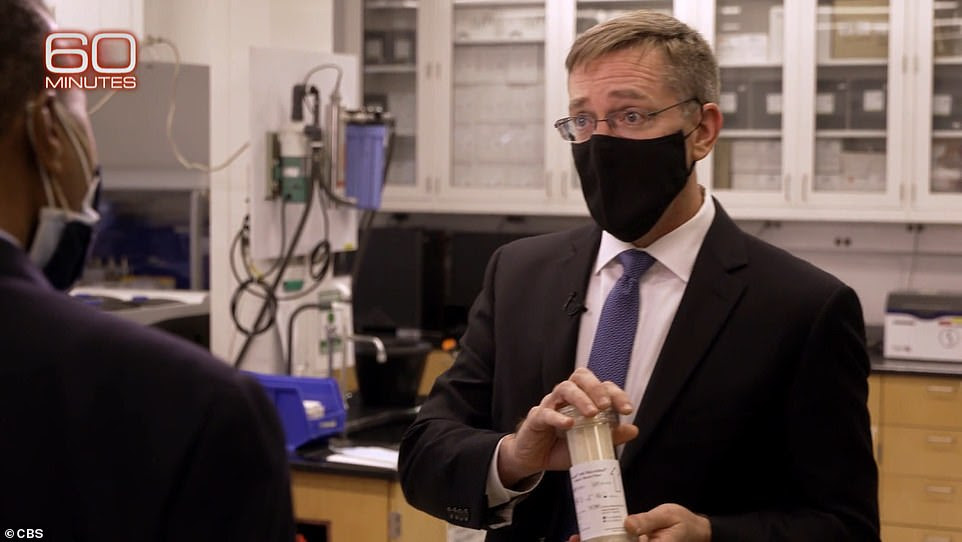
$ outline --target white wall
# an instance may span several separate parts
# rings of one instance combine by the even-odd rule
[[[772,228],[756,222],[741,223],[745,230],[781,247],[835,275],[855,289],[861,301],[867,324],[882,325],[886,293],[900,289],[948,290],[962,291],[962,226],[942,225],[925,225],[921,232],[911,231],[906,225],[896,224],[788,223]]]
[[[70,30],[96,31],[106,29],[130,30],[136,35],[141,35],[143,30],[143,0],[44,0],[53,12],[59,27]]]
[[[166,37],[177,43],[184,61],[209,65],[211,70],[211,163],[219,164],[250,138],[249,47],[280,47],[330,53],[332,47],[333,9],[332,0],[144,0],[144,34]],[[211,174],[211,350],[226,359],[233,359],[244,338],[236,332],[229,316],[229,299],[236,285],[231,275],[227,258],[231,240],[247,212],[248,189],[251,172],[249,154],[245,153],[227,169]]]

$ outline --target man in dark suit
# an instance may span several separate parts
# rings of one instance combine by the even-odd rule
[[[166,334],[128,323],[87,307],[50,285],[67,289],[82,268],[92,229],[98,218],[94,208],[99,184],[94,143],[82,91],[49,91],[44,89],[44,39],[54,25],[39,0],[2,0],[0,8],[0,338],[0,527],[22,537],[61,541],[292,541],[294,536],[288,472],[282,432],[271,403],[256,383],[200,349]]]
[[[573,422],[557,410],[572,404],[586,417],[612,407],[622,420],[614,431],[629,515],[622,526],[633,538],[664,541],[878,541],[877,479],[866,408],[868,365],[860,304],[854,292],[834,277],[743,232],[698,185],[693,164],[709,154],[721,128],[717,63],[701,35],[671,17],[639,11],[597,26],[577,39],[567,59],[570,114],[555,125],[570,142],[589,210],[597,225],[521,240],[502,247],[492,258],[453,367],[439,378],[401,445],[400,469],[405,496],[416,507],[461,526],[490,529],[487,540],[566,540],[576,532],[564,432]]]

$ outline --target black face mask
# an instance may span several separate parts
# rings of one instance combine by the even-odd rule
[[[581,180],[583,193],[591,215],[600,227],[622,241],[630,243],[636,241],[651,229],[684,186],[694,167],[694,163],[689,167],[686,162],[685,135],[681,130],[672,134],[658,138],[638,140],[595,134],[587,141],[571,145],[574,161]]]

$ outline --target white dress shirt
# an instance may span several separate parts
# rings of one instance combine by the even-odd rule
[[[692,218],[643,249],[658,261],[641,277],[639,284],[640,312],[625,387],[636,412],[620,418],[623,423],[631,423],[637,411],[691,275],[695,260],[715,216],[715,209],[712,198],[704,195],[702,205]],[[599,248],[584,298],[585,311],[581,316],[574,367],[586,367],[604,303],[609,293],[622,273],[622,266],[616,255],[625,250],[638,248],[603,231]],[[489,467],[486,489],[489,507],[493,508],[531,491],[541,481],[539,476],[519,491],[512,491],[503,486],[498,475],[497,464],[501,443],[499,442]],[[495,527],[509,524],[512,505],[508,505],[500,515],[503,522],[489,525]]]
[[[626,379],[625,390],[636,408],[640,405],[652,373],[691,275],[694,263],[706,234],[714,218],[715,209],[710,197],[704,197],[701,207],[691,219],[643,249],[658,260],[639,280],[640,312]],[[636,248],[630,243],[623,242],[607,232],[602,232],[601,243],[584,299],[586,309],[581,318],[574,367],[587,367],[594,336],[598,326],[602,309],[609,293],[622,274],[623,268],[616,256],[623,251]],[[623,423],[632,423],[634,413],[620,418]]]
[[[6,230],[0,229],[0,238],[7,241],[17,247],[22,249],[22,247],[18,239],[8,232]]]

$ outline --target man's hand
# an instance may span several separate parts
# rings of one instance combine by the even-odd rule
[[[626,393],[610,381],[600,382],[590,370],[580,367],[566,380],[558,384],[549,394],[544,397],[539,405],[532,408],[515,433],[503,440],[498,457],[498,473],[504,487],[512,487],[523,479],[546,470],[563,470],[571,467],[566,442],[562,433],[573,425],[573,419],[558,412],[562,406],[573,405],[585,416],[594,416],[600,411],[610,408],[620,414],[631,414],[633,408]],[[634,438],[638,433],[637,427],[627,424],[619,424],[612,433],[614,444],[618,445]]]
[[[623,524],[630,537],[637,537],[638,542],[710,542],[711,538],[710,522],[707,518],[697,515],[677,504],[665,504],[657,507],[648,512],[629,516]],[[580,536],[574,535],[569,538],[568,542],[581,542]]]
[[[695,514],[686,508],[676,504],[663,504],[645,513],[631,515],[625,520],[624,526],[629,535],[638,537],[639,541],[652,542],[711,542],[711,526],[708,518]]]

